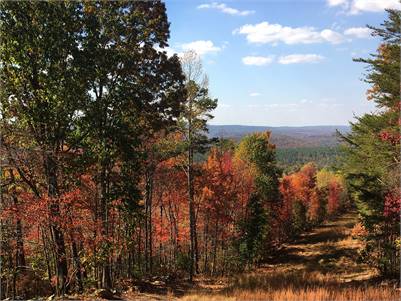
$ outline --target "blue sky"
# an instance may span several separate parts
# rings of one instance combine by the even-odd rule
[[[204,68],[209,77],[209,87],[211,95],[219,100],[219,105],[214,113],[215,117],[210,124],[227,124],[289,126],[316,125],[346,125],[354,116],[375,110],[374,105],[366,100],[365,93],[368,86],[361,80],[365,71],[363,64],[351,61],[353,57],[367,57],[369,53],[373,53],[378,45],[379,40],[370,36],[366,24],[378,26],[386,19],[385,8],[400,8],[399,0],[306,0],[300,1],[290,0],[228,1],[224,2],[200,1],[166,0],[171,34],[169,52],[181,53],[186,50],[192,49],[198,52],[202,59]]]

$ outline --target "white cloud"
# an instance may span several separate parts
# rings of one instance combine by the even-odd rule
[[[319,31],[312,27],[294,27],[283,26],[279,24],[271,24],[265,21],[254,25],[250,24],[247,24],[233,31],[233,34],[244,34],[249,43],[257,43],[264,44],[268,43],[275,44],[282,42],[286,44],[306,44],[328,42],[335,44],[339,43],[343,41],[342,35],[330,29],[326,29]]]
[[[166,56],[170,57],[176,54],[180,57],[182,57],[185,51],[194,50],[198,55],[202,56],[209,53],[215,53],[220,51],[224,49],[227,45],[225,42],[221,47],[214,45],[213,41],[207,40],[200,40],[187,43],[177,44],[173,47],[166,47],[162,48],[158,46],[153,47],[158,51],[166,52]],[[208,60],[207,63],[209,64],[213,64],[216,62],[213,60]]]
[[[215,9],[220,11],[226,14],[233,15],[242,16],[246,16],[254,13],[254,11],[252,10],[243,10],[243,11],[230,7],[223,3],[220,3],[214,2],[210,4],[202,4],[197,7],[199,9]]]
[[[249,95],[249,96],[254,97],[256,97],[262,95],[258,92],[251,92]]]
[[[371,31],[369,28],[365,27],[351,27],[353,28],[349,28],[344,31],[344,35],[350,36],[358,38],[367,38],[371,36]]]
[[[347,4],[347,0],[328,0],[327,3],[330,6],[336,6],[345,5]]]
[[[353,0],[351,7],[351,13],[355,13],[354,14],[365,11],[368,12],[378,12],[382,11],[386,9],[401,9],[401,3],[397,0]]]
[[[381,12],[387,9],[401,9],[401,3],[397,0],[327,0],[327,4],[332,7],[336,6],[340,6],[346,11],[351,14],[357,14],[363,12]]]
[[[326,29],[322,31],[321,32],[321,36],[327,41],[333,44],[338,44],[344,41],[344,39],[342,35],[341,34],[330,29]]]
[[[181,47],[184,51],[192,50],[196,52],[200,56],[204,55],[208,53],[213,53],[221,51],[221,47],[215,46],[212,41],[208,40],[199,40],[193,42],[182,44]]]
[[[292,55],[282,56],[279,59],[279,63],[282,64],[287,64],[306,63],[314,63],[322,61],[324,58],[323,56],[315,54],[290,54]]]
[[[262,56],[245,56],[247,57],[243,57],[242,60],[243,64],[248,65],[262,66],[265,65],[269,64],[273,62],[273,57],[271,56],[266,57]]]

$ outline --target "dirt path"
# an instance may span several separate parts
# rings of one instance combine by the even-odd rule
[[[258,272],[268,272],[271,270],[277,272],[295,271],[309,273],[319,273],[325,275],[329,274],[334,279],[342,283],[353,282],[361,282],[370,280],[377,276],[377,272],[369,266],[358,261],[358,251],[361,247],[361,242],[351,237],[351,231],[357,220],[357,214],[354,210],[343,215],[332,221],[327,222],[311,231],[302,235],[292,243],[285,244],[282,249],[269,264],[262,267]]]

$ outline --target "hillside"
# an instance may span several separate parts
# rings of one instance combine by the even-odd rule
[[[253,271],[232,277],[222,277],[216,278],[198,277],[192,286],[176,285],[141,285],[142,293],[136,293],[128,292],[122,296],[124,300],[175,300],[190,301],[199,300],[203,301],[244,300],[356,300],[399,300],[399,294],[387,281],[380,282],[376,271],[372,266],[358,261],[359,255],[358,251],[364,243],[352,236],[352,229],[358,221],[357,212],[352,210],[301,235],[293,241],[283,245],[279,253]]]
[[[272,135],[272,142],[279,148],[289,148],[312,147],[330,147],[338,145],[339,143],[338,137],[336,133],[336,129],[342,133],[346,133],[350,130],[349,126],[314,126],[292,127],[282,126],[284,127],[256,126],[232,125],[209,125],[209,137],[230,138],[237,140],[248,134],[255,132],[271,131]]]

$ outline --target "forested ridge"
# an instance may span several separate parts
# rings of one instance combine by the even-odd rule
[[[359,244],[344,240],[360,251],[357,260],[376,271],[367,278],[394,279],[400,272],[400,193],[399,189],[400,139],[400,11],[389,10],[385,23],[371,31],[382,39],[376,54],[356,60],[367,65],[368,98],[376,103],[379,111],[356,118],[349,133],[339,133],[343,145],[279,148],[275,145],[270,131],[253,132],[234,140],[207,136],[208,125],[219,102],[209,94],[209,81],[198,54],[192,51],[168,56],[166,50],[170,33],[165,4],[160,1],[76,1],[20,2],[2,1],[0,5],[0,174],[1,178],[0,195],[1,242],[0,299],[25,299],[42,297],[115,299],[127,292],[139,296],[142,291],[166,288],[165,294],[178,283],[192,290],[202,278],[218,286],[219,280],[250,273],[267,265],[278,265],[289,243],[299,241],[309,233],[339,219],[338,226]],[[364,292],[353,287],[342,295],[359,301],[368,296],[380,296],[390,301],[396,294],[394,290]],[[284,277],[295,292],[308,278],[283,269]],[[326,300],[341,288],[315,274],[313,280],[327,286]],[[341,224],[341,215],[351,213],[357,225]],[[313,297],[315,286],[304,284],[305,300]],[[315,250],[330,252],[330,248],[314,245]],[[297,262],[288,254],[286,260],[295,266]],[[279,301],[285,297],[272,294]]]
[[[339,145],[334,147],[312,147],[290,148],[277,149],[277,160],[280,167],[285,171],[292,171],[297,168],[309,162],[313,162],[320,168],[328,167],[333,168],[339,168],[339,162],[341,159],[341,149]]]
[[[208,134],[210,138],[214,137],[218,138],[231,139],[238,141],[246,135],[255,132],[262,132],[267,131],[271,132],[272,137],[272,141],[279,149],[286,148],[293,148],[328,147],[335,147],[341,142],[337,133],[337,131],[344,134],[348,133],[350,130],[350,126],[301,126],[295,127],[283,126],[279,127],[259,126],[220,125],[208,125]]]

